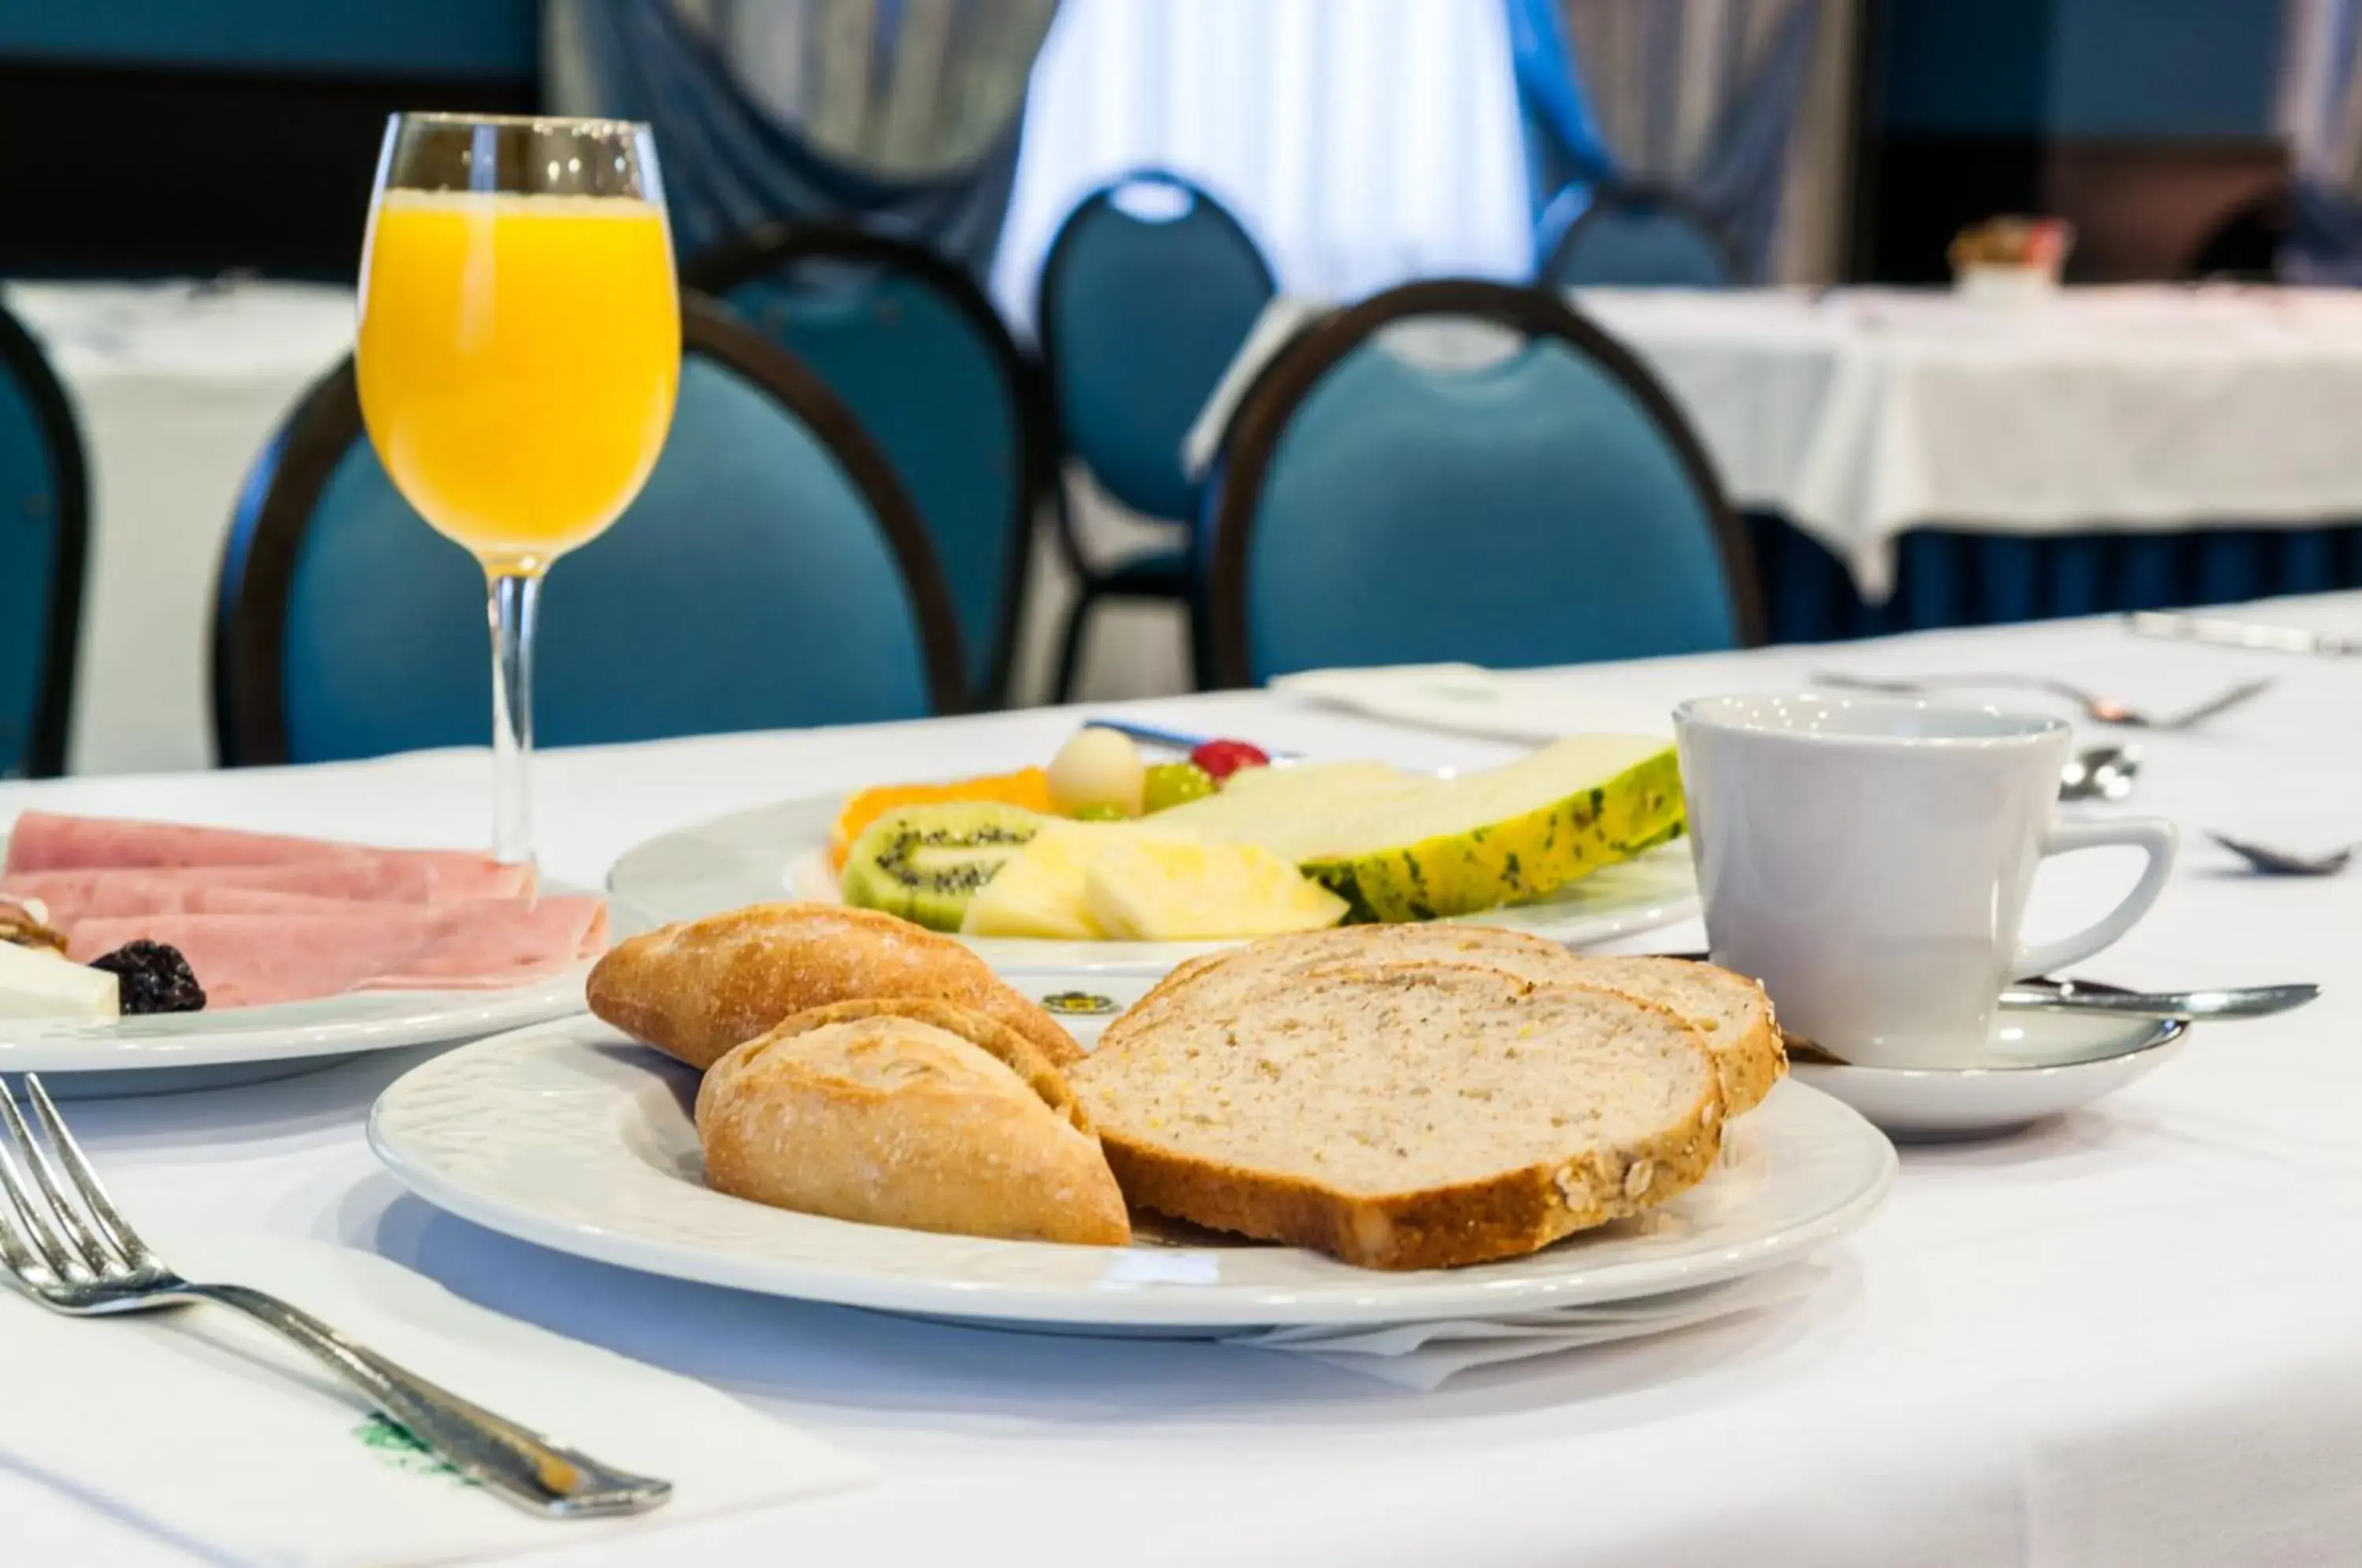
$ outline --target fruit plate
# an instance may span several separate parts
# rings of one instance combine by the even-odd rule
[[[1447,1271],[1377,1274],[1301,1250],[1178,1232],[1117,1249],[981,1240],[846,1222],[764,1207],[707,1189],[690,1112],[697,1076],[586,1017],[481,1040],[418,1066],[382,1093],[369,1120],[371,1147],[395,1176],[420,1197],[467,1220],[535,1244],[647,1273],[794,1298],[1046,1331],[1202,1337],[1277,1326],[1405,1323],[1642,1298],[1731,1279],[1808,1256],[1857,1227],[1882,1199],[1897,1168],[1893,1145],[1849,1108],[1801,1084],[1783,1083],[1757,1111],[1731,1124],[1723,1161],[1703,1184],[1649,1216],[1569,1239],[1525,1258]]]
[[[624,933],[754,903],[795,899],[837,901],[835,881],[826,864],[825,845],[843,797],[829,793],[745,811],[647,841],[622,856],[609,874],[608,886],[616,929]],[[1696,913],[1698,901],[1689,846],[1677,841],[1573,883],[1547,900],[1464,917],[1471,922],[1524,930],[1572,946],[1592,945],[1685,919]],[[1045,971],[1160,975],[1188,957],[1236,943],[1079,942],[1000,938],[963,938],[999,971],[1012,976]]]

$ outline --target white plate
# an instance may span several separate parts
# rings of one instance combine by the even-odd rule
[[[1930,1141],[1997,1135],[2080,1108],[2143,1077],[2179,1053],[2189,1026],[2171,1021],[2029,1011],[2008,1011],[1998,1016],[1987,1062],[1974,1068],[1946,1070],[1887,1069],[1794,1062],[1791,1070],[1797,1079],[1849,1103],[1895,1139]]]
[[[825,869],[825,845],[844,797],[833,794],[803,798],[741,812],[647,841],[626,853],[609,872],[608,886],[620,933],[751,904],[789,898],[835,901],[834,881]],[[1621,865],[1603,868],[1541,901],[1466,917],[1470,922],[1525,930],[1573,946],[1594,944],[1689,918],[1699,908],[1691,856],[1686,841],[1677,841]],[[1222,942],[1154,943],[963,938],[996,968],[1010,975],[1049,970],[1161,974],[1187,957],[1237,944]]]
[[[78,1097],[163,1093],[264,1079],[314,1069],[335,1058],[370,1052],[451,1041],[512,1030],[581,1010],[586,963],[533,986],[495,990],[370,991],[274,1005],[97,1021],[9,1020],[0,1030],[0,1074],[39,1073],[52,1095]]]
[[[1783,1085],[1758,1112],[1733,1124],[1723,1164],[1705,1182],[1650,1217],[1572,1239],[1526,1258],[1456,1270],[1396,1275],[1365,1271],[1298,1249],[1196,1240],[1111,1249],[981,1240],[844,1222],[765,1207],[708,1190],[690,1113],[696,1076],[585,1017],[465,1045],[412,1070],[383,1092],[370,1118],[370,1144],[392,1173],[421,1197],[473,1222],[556,1250],[663,1275],[792,1297],[941,1318],[1077,1332],[1201,1335],[1278,1325],[1396,1323],[1643,1297],[1738,1276],[1807,1255],[1857,1226],[1883,1197],[1896,1167],[1892,1144],[1848,1108],[1801,1085]]]
[[[495,990],[369,991],[264,1006],[103,1020],[35,1019],[0,1021],[0,1074],[38,1073],[53,1097],[80,1098],[164,1093],[262,1080],[313,1070],[343,1056],[471,1038],[523,1027],[580,1011],[587,962],[533,985]],[[545,890],[555,896],[586,891],[567,883],[549,883]]]

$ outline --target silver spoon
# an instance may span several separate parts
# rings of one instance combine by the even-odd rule
[[[2076,752],[2062,768],[2058,799],[2064,802],[2097,800],[2122,801],[2131,794],[2143,757],[2137,747],[2119,745],[2097,745]]]
[[[2152,993],[2133,992],[2092,982],[2024,982],[2003,990],[1999,1004],[2006,1010],[2092,1013],[2180,1020],[2230,1020],[2265,1017],[2305,1005],[2318,997],[2320,988],[2311,983]]]
[[[2332,876],[2343,870],[2355,856],[2354,845],[2325,853],[2309,855],[2229,837],[2222,833],[2210,831],[2209,837],[2247,861],[2257,871],[2267,875],[2312,877]]]

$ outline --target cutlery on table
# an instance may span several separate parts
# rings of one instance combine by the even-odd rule
[[[27,1099],[47,1136],[48,1150],[31,1132],[4,1082],[0,1086],[0,1264],[33,1300],[63,1315],[100,1317],[211,1302],[234,1309],[281,1335],[342,1377],[379,1410],[461,1473],[535,1513],[553,1518],[641,1513],[668,1500],[671,1483],[615,1469],[496,1416],[402,1368],[298,1309],[243,1286],[188,1282],[166,1265],[116,1209],[35,1075],[24,1076]]]
[[[2224,617],[2140,612],[2126,616],[2127,628],[2136,635],[2222,646],[2325,657],[2362,656],[2362,638]]]
[[[1999,1005],[2007,1010],[2094,1013],[2189,1021],[2260,1018],[2289,1010],[2316,999],[2321,988],[2310,983],[2151,993],[2135,992],[2095,982],[2062,980],[2021,982],[2002,992]]]
[[[2137,747],[2120,745],[2099,745],[2078,750],[2062,767],[2058,798],[2061,801],[2121,801],[2130,796],[2143,759]]]
[[[2305,1005],[2319,997],[2319,985],[2303,983],[2162,992],[2138,992],[2098,981],[2039,978],[2016,982],[2001,991],[1998,1003],[2003,1010],[2085,1013],[2163,1019],[2226,1021],[2270,1016]],[[1803,1036],[1783,1031],[1792,1054],[1800,1046],[1806,1059],[1838,1063],[1842,1059]],[[1697,962],[1710,961],[1707,953],[1690,952],[1665,955]]]
[[[2009,674],[1926,675],[1907,679],[1881,679],[1824,671],[1813,678],[1816,685],[1913,697],[1947,688],[2032,690],[2060,697],[2077,705],[2085,718],[2094,723],[2166,732],[2185,730],[2248,701],[2269,686],[2270,678],[2262,678],[2237,684],[2193,707],[2169,714],[2151,713],[2062,680],[2042,676]]]
[[[2210,831],[2209,835],[2218,844],[2248,862],[2256,870],[2266,875],[2308,877],[2331,876],[2342,871],[2351,861],[2356,846],[2351,845],[2323,853],[2307,854],[2267,845]]]

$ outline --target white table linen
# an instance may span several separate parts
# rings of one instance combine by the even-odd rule
[[[1237,1346],[1062,1339],[932,1325],[651,1279],[512,1243],[408,1198],[365,1150],[359,1118],[408,1055],[231,1091],[74,1107],[86,1143],[132,1213],[370,1247],[492,1309],[700,1377],[881,1465],[889,1478],[866,1490],[679,1529],[657,1550],[559,1539],[550,1564],[825,1562],[1103,1563],[1807,1564],[1895,1568],[2140,1568],[2348,1561],[2362,1540],[2362,1341],[2360,991],[2347,982],[2362,946],[2362,878],[2268,882],[2242,875],[2194,834],[2158,910],[2086,973],[2136,986],[2318,979],[2322,1001],[2271,1021],[2199,1029],[2184,1055],[2111,1101],[2008,1141],[1906,1151],[1894,1193],[1804,1301],[1667,1336],[1464,1374],[1430,1395]],[[2182,700],[2254,672],[2278,678],[2268,694],[2193,734],[2155,735],[2131,810],[2312,845],[2362,836],[2362,664],[2161,644],[2098,622],[1921,635],[1848,649],[1847,667],[1892,675],[1969,668],[2046,670],[2136,702]],[[875,780],[1037,761],[1072,729],[1076,712],[1046,711],[911,724],[546,754],[540,796],[547,870],[584,880],[647,834],[784,796]],[[481,755],[433,754],[337,768],[8,786],[0,812],[33,803],[423,843],[481,839],[489,771]],[[1242,692],[1142,704],[1153,722],[1410,765],[1483,762],[1516,749]],[[1794,688],[1827,653],[1771,651],[1518,675],[1581,727],[1592,713],[1719,690]],[[0,1558],[183,1565],[193,1560],[26,1477],[0,1469]],[[2133,874],[2127,860],[2090,854],[2045,868],[2029,934],[2068,930],[2111,904]],[[2257,612],[2326,629],[2362,631],[2362,595],[2285,602]],[[1695,929],[1661,931],[1634,946],[1694,947]]]
[[[352,347],[353,291],[339,286],[253,282],[203,287],[177,280],[153,283],[10,283],[0,295],[46,348],[74,407],[88,453],[92,533],[68,764],[71,771],[115,773],[201,767],[212,759],[207,660],[215,577],[238,491],[266,440],[304,390]]]
[[[2092,531],[2161,532],[2221,525],[2306,526],[2362,519],[2362,443],[2354,439],[2355,409],[2362,407],[2362,297],[2344,290],[2076,288],[2025,303],[1975,302],[1940,292],[1576,290],[1572,303],[1639,354],[1683,406],[1736,503],[1782,514],[1847,564],[1865,598],[1881,602],[1893,591],[1897,536],[1932,526],[2027,535]],[[1189,441],[1188,459],[1202,469],[1252,371],[1322,305],[1285,298],[1270,306]]]
[[[199,1549],[290,1568],[395,1568],[529,1553],[549,1543],[550,1527],[392,1432],[358,1396],[297,1350],[236,1313],[212,1305],[97,1323],[61,1317],[0,1290],[0,1344],[6,1345],[6,1398],[0,1400],[0,1467],[39,1473],[115,1518],[137,1517]],[[642,1540],[691,1519],[841,1490],[874,1479],[874,1467],[760,1414],[710,1386],[490,1312],[372,1253],[278,1236],[163,1233],[134,1216],[147,1240],[188,1278],[245,1285],[280,1297],[424,1377],[614,1466],[675,1482],[672,1498],[647,1516],[576,1524],[583,1535],[627,1533]]]

